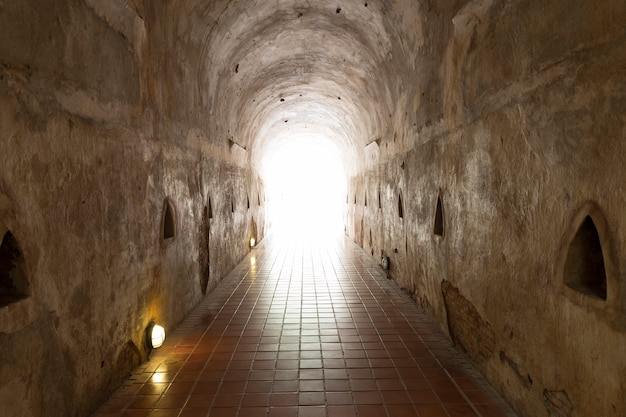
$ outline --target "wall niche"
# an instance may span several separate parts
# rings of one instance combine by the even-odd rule
[[[176,233],[175,211],[171,202],[167,198],[164,203],[161,225],[161,236],[164,241],[175,238]]]
[[[607,300],[607,278],[605,264],[605,260],[598,230],[591,216],[587,215],[583,220],[569,246],[563,273],[563,278],[565,285],[572,289],[585,295],[597,298],[603,300]]]
[[[445,232],[445,228],[443,210],[443,204],[441,194],[439,194],[437,200],[434,220],[433,233],[437,236],[443,237]]]
[[[24,299],[29,296],[29,283],[25,271],[25,263],[23,255],[19,245],[17,241],[11,232],[7,231],[3,237],[0,246],[0,307],[4,307],[8,305]]]

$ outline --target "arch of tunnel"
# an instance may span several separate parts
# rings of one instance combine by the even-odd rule
[[[335,179],[346,186],[341,194],[342,230],[375,261],[388,260],[389,276],[423,308],[521,416],[623,416],[626,412],[626,210],[626,169],[626,1],[462,0],[321,0],[317,1],[169,0],[25,0],[0,2],[0,320],[0,408],[4,416],[89,416],[122,382],[133,368],[148,358],[144,330],[152,319],[173,330],[249,252],[249,239],[271,239],[269,169],[281,162],[275,156],[296,142],[321,145],[341,163]],[[321,177],[327,168],[324,158],[305,167]],[[303,230],[315,215],[314,211],[298,218]]]

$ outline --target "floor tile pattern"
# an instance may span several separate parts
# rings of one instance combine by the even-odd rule
[[[163,347],[154,351],[150,360],[136,369],[130,379],[95,413],[94,417],[441,417],[515,417],[514,413],[472,367],[463,354],[453,347],[434,322],[415,305],[359,247],[344,239],[319,243],[288,242],[266,239],[233,271],[218,286],[167,339]]]

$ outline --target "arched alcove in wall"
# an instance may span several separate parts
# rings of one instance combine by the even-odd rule
[[[171,239],[175,237],[176,232],[175,211],[172,204],[169,199],[165,199],[162,216],[161,227],[161,235],[163,240],[167,240]]]
[[[204,207],[199,233],[199,256],[198,256],[200,272],[200,285],[202,294],[206,294],[210,277],[210,221],[211,217],[210,208],[210,198],[209,200],[209,204]]]
[[[3,307],[28,297],[30,293],[29,290],[29,282],[25,273],[24,258],[20,247],[17,241],[11,232],[7,231],[4,235],[0,247],[0,307]]]
[[[568,252],[564,267],[563,276],[564,283],[570,288],[583,294],[605,300],[607,299],[607,279],[605,263],[602,246],[597,228],[592,217],[588,214],[583,220],[569,245]]]
[[[443,202],[440,193],[437,198],[434,220],[433,233],[437,236],[443,237],[445,232],[444,216],[443,211]]]

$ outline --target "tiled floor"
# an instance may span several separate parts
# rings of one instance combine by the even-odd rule
[[[170,334],[164,346],[154,351],[151,360],[138,368],[124,386],[95,413],[94,417],[296,417],[477,417],[515,417],[510,409],[442,334],[438,328],[358,247],[346,240],[321,244],[274,243],[266,239],[214,290],[178,329]]]

